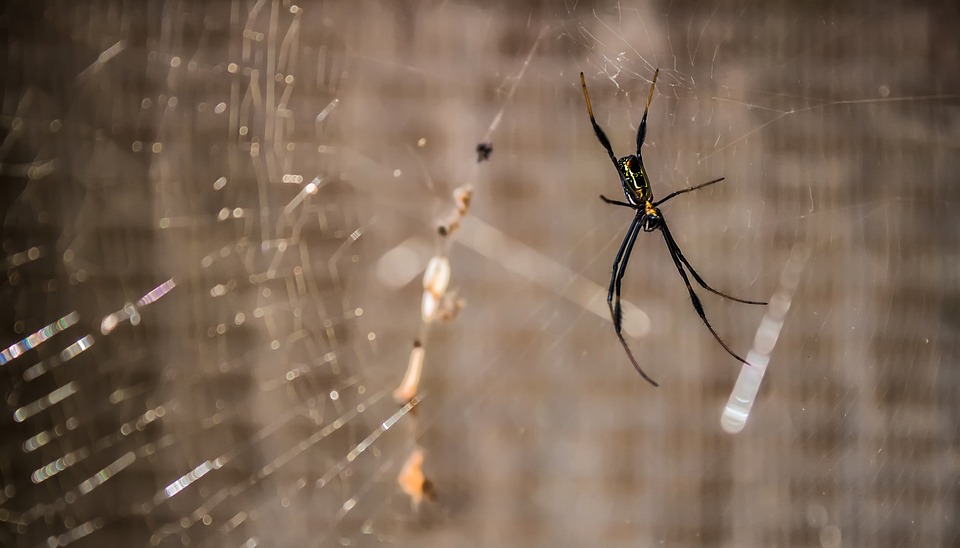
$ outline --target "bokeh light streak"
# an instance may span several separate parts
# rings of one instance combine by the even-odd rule
[[[49,407],[56,404],[77,393],[79,389],[76,382],[71,382],[66,385],[53,391],[46,396],[16,410],[14,414],[14,420],[17,422],[22,422]]]
[[[78,486],[80,493],[85,495],[115,476],[121,471],[133,463],[137,458],[135,452],[129,451],[109,465],[101,470]]]
[[[172,277],[147,293],[136,302],[137,306],[142,307],[155,302],[167,294],[171,290],[176,287],[176,283]]]
[[[62,317],[58,320],[46,326],[40,330],[7,348],[0,353],[0,366],[4,365],[29,350],[35,348],[53,336],[74,325],[79,319],[79,314],[74,311]]]
[[[793,249],[789,260],[781,276],[779,289],[772,297],[756,334],[753,347],[746,358],[751,365],[742,365],[740,374],[721,416],[721,426],[726,433],[735,434],[744,429],[769,362],[771,354],[777,342],[805,263],[809,255],[809,249],[804,244],[797,244]]]
[[[23,374],[23,380],[29,382],[58,367],[91,347],[95,341],[92,336],[87,335],[69,346],[61,352],[58,356],[45,361],[42,361],[26,369]]]
[[[188,473],[182,476],[172,483],[167,486],[164,490],[166,498],[171,498],[215,468],[214,463],[208,460],[199,465]]]

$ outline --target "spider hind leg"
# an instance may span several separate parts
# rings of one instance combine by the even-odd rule
[[[688,276],[684,269],[684,264],[679,257],[680,253],[679,249],[669,235],[669,230],[664,222],[661,225],[661,232],[667,245],[669,253],[687,289],[694,308],[701,320],[716,340],[730,356],[747,365],[753,365],[733,351],[719,335],[708,320],[699,297],[691,285]]]
[[[620,302],[621,288],[621,282],[624,275],[629,257],[641,228],[643,215],[638,213],[631,223],[614,260],[607,299],[616,332],[620,334],[622,322],[622,310]]]

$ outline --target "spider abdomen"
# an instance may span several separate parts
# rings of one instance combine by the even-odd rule
[[[632,155],[621,158],[617,163],[617,165],[622,185],[627,199],[635,204],[639,205],[652,200],[653,198],[648,177],[642,162],[637,155]]]

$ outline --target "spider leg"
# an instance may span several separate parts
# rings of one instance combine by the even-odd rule
[[[655,387],[659,387],[658,383],[645,373],[638,363],[620,331],[617,334],[618,338],[629,358],[632,364],[641,376],[648,382]]]
[[[618,201],[610,199],[601,194],[600,196],[601,200],[608,204],[621,206],[630,208],[636,210],[638,209],[638,206],[625,202]]]
[[[655,86],[659,72],[659,68],[657,68],[653,77],[648,97],[641,122],[638,129],[637,140],[637,155],[640,156],[640,151],[645,139],[648,110],[651,103]]]
[[[607,299],[615,329],[619,336],[621,331],[622,313],[620,302],[621,282],[630,255],[637,236],[640,231],[644,214],[638,212],[625,235],[620,248],[614,260]]]
[[[670,254],[674,262],[676,267],[682,278],[687,289],[694,307],[701,320],[721,346],[726,350],[726,352],[739,361],[747,365],[752,365],[733,351],[721,338],[712,326],[707,319],[703,308],[699,298],[690,283],[680,258],[680,251],[668,236],[669,232],[661,217],[661,229]]]
[[[622,313],[620,302],[620,293],[621,281],[625,271],[627,262],[638,234],[641,230],[643,214],[639,212],[630,225],[615,259],[607,299],[617,336],[633,366],[644,379],[657,388],[659,384],[646,374],[637,361],[624,338],[621,331]],[[614,292],[616,296],[616,305],[612,304]]]
[[[596,136],[597,138],[608,153],[608,154],[615,167],[617,164],[617,159],[613,151],[609,140],[602,129],[598,124],[595,119],[586,86],[583,72],[580,73],[583,94],[585,99],[590,120]]]
[[[615,305],[614,310],[616,318],[616,329],[619,334],[622,322],[622,311],[620,302],[621,290],[621,283],[626,271],[628,262],[637,237],[641,230],[644,220],[644,214],[638,213],[636,218],[637,226],[631,236],[619,267],[619,271],[616,276],[615,291]]]
[[[680,190],[673,192],[669,194],[664,198],[654,203],[655,206],[659,206],[661,204],[678,195],[697,190],[704,187],[723,181],[726,178],[722,177],[721,178],[715,179],[702,184]]]
[[[678,245],[667,227],[663,224],[663,232],[664,238],[668,240],[668,246],[674,250],[676,255],[689,271],[698,284],[705,289],[717,295],[727,299],[745,304],[758,305],[767,305],[767,302],[755,301],[737,298],[715,289],[708,285],[692,266],[682,253]]]

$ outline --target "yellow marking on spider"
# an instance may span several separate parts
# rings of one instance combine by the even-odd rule
[[[583,72],[580,73],[583,93],[586,101],[589,116],[593,119],[594,115],[592,109],[592,107],[587,89]]]
[[[645,109],[645,114],[647,111],[652,101],[652,97],[657,79],[659,72],[659,68],[657,68],[653,77]]]

